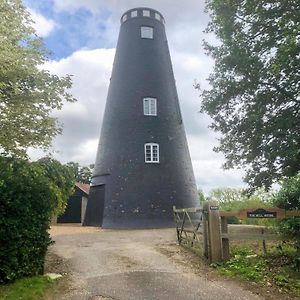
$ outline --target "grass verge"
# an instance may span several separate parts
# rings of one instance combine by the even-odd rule
[[[274,246],[270,248],[267,254],[257,253],[257,251],[248,246],[247,248],[238,245],[234,245],[231,250],[232,258],[227,262],[219,264],[213,264],[212,266],[216,268],[220,273],[228,277],[233,277],[249,281],[256,282],[257,284],[269,287],[276,287],[280,291],[287,292],[300,298],[300,276],[299,261],[300,259],[297,254],[295,249],[289,245]]]
[[[43,299],[48,289],[52,287],[55,282],[46,276],[35,276],[33,277],[20,279],[13,283],[5,285],[0,286],[0,300],[17,300],[15,299],[22,300],[38,300]]]

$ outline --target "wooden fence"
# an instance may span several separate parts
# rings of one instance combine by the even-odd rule
[[[258,208],[250,209],[239,211],[219,211],[219,208],[216,202],[211,201],[205,203],[202,208],[189,208],[177,209],[173,207],[174,218],[176,226],[177,238],[179,244],[185,244],[191,247],[202,249],[204,256],[211,262],[225,261],[230,258],[229,241],[232,240],[262,240],[264,250],[266,250],[265,240],[279,240],[283,238],[274,231],[261,227],[255,232],[229,232],[227,221],[227,217],[250,218],[254,218],[281,219],[287,217],[300,216],[300,211],[287,211],[277,208],[270,208],[266,209]]]

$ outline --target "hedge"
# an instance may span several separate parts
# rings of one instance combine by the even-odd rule
[[[51,239],[47,231],[49,226],[53,210],[54,210],[55,196],[44,170],[41,166],[26,161],[0,157],[0,283],[8,282],[22,277],[35,275],[43,273],[44,258],[46,254],[47,248],[51,243]]]

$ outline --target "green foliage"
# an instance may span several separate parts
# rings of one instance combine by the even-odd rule
[[[62,109],[63,99],[70,101],[76,100],[67,92],[72,84],[70,76],[60,77],[50,74],[49,71],[40,68],[48,59],[49,54],[45,48],[41,39],[37,37],[33,28],[29,13],[28,13],[20,0],[1,0],[0,5],[0,113],[1,117],[0,122],[0,152],[7,154],[17,155],[22,157],[26,156],[26,149],[29,147],[41,147],[45,149],[49,147],[51,142],[52,138],[61,132],[61,127],[55,118],[51,116],[52,109]]]
[[[283,180],[280,191],[276,194],[274,201],[274,204],[279,207],[288,210],[300,210],[300,173],[297,174],[297,175],[288,179]]]
[[[279,207],[288,210],[300,210],[300,172],[297,175],[288,179],[285,179],[282,183],[281,189],[279,191],[275,196],[274,200],[274,204]],[[282,235],[288,239],[294,241],[295,246],[298,250],[300,257],[300,217],[287,218],[283,219],[278,222],[278,228]]]
[[[198,190],[199,199],[200,205],[204,205],[203,204],[206,200],[206,198],[202,190]]]
[[[42,167],[45,173],[49,180],[49,183],[53,193],[55,194],[55,201],[54,206],[55,208],[53,212],[54,215],[58,215],[63,213],[67,204],[69,198],[75,190],[75,178],[73,173],[71,169],[67,166],[62,164],[56,160],[52,158],[48,157],[44,157],[36,162],[36,164]]]
[[[219,204],[220,210],[229,211],[237,211],[252,208],[266,208],[272,206],[272,193],[264,191],[263,189],[256,190],[253,194],[249,195],[245,192],[247,191],[242,189],[226,188],[218,189],[211,190],[207,200],[216,200]],[[240,220],[236,217],[228,217],[226,221],[230,224],[238,224],[242,222],[248,224],[261,224],[266,222],[265,220],[251,219]]]
[[[50,158],[44,158],[37,162],[31,163],[25,160],[1,157],[0,155],[0,267],[0,282],[8,282],[26,276],[32,276],[42,273],[46,251],[51,242],[50,236],[47,231],[52,217],[55,213],[61,212],[66,204],[67,200],[73,191],[74,185],[74,178],[72,173],[69,168]]]
[[[72,162],[68,162],[66,165],[72,170],[75,176],[76,180],[76,181],[87,184],[91,182],[92,172],[93,172],[94,164],[90,164],[89,166],[80,166],[79,163]]]
[[[0,300],[17,300],[15,299],[22,300],[37,300],[44,299],[45,294],[48,289],[53,286],[53,281],[49,277],[45,276],[35,276],[33,277],[20,279],[14,283],[10,284],[0,287]]]
[[[214,70],[208,79],[212,89],[201,91],[202,99],[202,110],[208,113],[213,119],[212,129],[223,133],[216,151],[222,151],[226,158],[225,168],[244,167],[247,171],[245,180],[253,187],[269,187],[283,176],[290,177],[296,174],[300,169],[300,94],[300,62],[298,58],[300,50],[299,34],[300,26],[299,18],[300,4],[299,0],[270,0],[266,1],[256,0],[248,1],[230,0],[207,0],[207,9],[210,13],[212,20],[208,26],[207,32],[214,33],[220,43],[216,46],[205,43],[206,52],[215,60]]]
[[[47,177],[42,168],[34,164],[21,160],[16,160],[0,157],[0,263],[0,282],[8,282],[24,276],[31,276],[41,274],[43,270],[44,259],[48,245],[52,242],[47,231],[51,218],[54,207],[55,200],[55,195],[52,190]]]
[[[244,248],[240,245],[235,247],[233,257],[227,262],[222,263],[215,266],[221,274],[231,277],[237,277],[244,280],[255,282],[262,285],[274,286],[297,296],[300,296],[300,275],[294,265],[296,250],[290,251],[291,248],[284,246],[279,250],[279,248],[275,248],[266,255],[259,254],[254,256],[255,251]],[[257,249],[256,244],[252,247]]]

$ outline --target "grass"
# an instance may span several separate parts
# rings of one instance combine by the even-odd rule
[[[43,299],[47,290],[54,285],[54,281],[46,276],[35,276],[32,277],[20,279],[13,283],[1,286],[0,287],[0,300],[38,300]]]
[[[247,247],[243,244],[235,243],[231,249],[232,258],[227,262],[219,264],[213,264],[213,266],[222,274],[229,277],[235,277],[244,280],[255,282],[261,285],[277,287],[279,290],[284,291],[299,297],[300,295],[300,261],[299,254],[297,254],[295,248],[288,244],[280,245],[273,243],[269,244],[267,255],[258,250],[257,243],[248,243]]]

